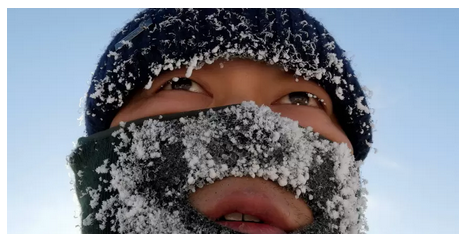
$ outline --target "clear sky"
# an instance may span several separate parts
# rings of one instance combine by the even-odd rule
[[[321,21],[350,56],[362,84],[374,92],[369,105],[375,109],[376,130],[373,143],[378,153],[371,152],[363,167],[363,175],[368,181],[369,199],[367,215],[371,233],[459,233],[458,190],[459,186],[458,129],[459,78],[456,73],[459,69],[459,9],[308,9],[309,13]],[[137,13],[139,9],[7,9],[8,92],[7,119],[8,124],[7,233],[78,233],[78,220],[74,218],[77,206],[74,200],[66,158],[77,139],[83,135],[84,126],[79,126],[80,111],[79,103],[86,91],[99,57],[110,40],[112,32],[121,27]]]

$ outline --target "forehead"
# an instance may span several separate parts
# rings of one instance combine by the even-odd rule
[[[220,86],[230,83],[240,85],[247,87],[251,86],[257,89],[274,89],[283,92],[304,91],[309,91],[320,97],[324,98],[327,102],[332,103],[328,93],[319,85],[315,82],[307,80],[302,77],[296,76],[294,72],[277,65],[271,65],[267,63],[244,59],[237,59],[227,60],[221,59],[209,64],[204,64],[198,69],[191,72],[186,68],[179,69],[167,72],[163,72],[154,80],[152,88],[154,90],[164,83],[165,81],[170,80],[175,77],[185,77],[189,74],[189,78],[198,81],[201,86]]]
[[[251,60],[243,59],[236,59],[228,60],[220,59],[211,64],[204,65],[201,69],[196,70],[195,72],[204,71],[211,73],[218,73],[228,69],[232,71],[236,71],[244,73],[244,72],[249,71],[264,73],[274,74],[281,75],[288,75],[293,77],[293,72],[289,71],[286,71],[281,67],[277,65],[271,65],[265,62],[260,62]]]
[[[169,76],[172,74],[190,78],[205,75],[213,75],[220,76],[218,75],[232,76],[241,75],[264,76],[270,76],[274,78],[286,77],[293,78],[295,76],[293,72],[285,69],[277,65],[271,65],[265,62],[261,62],[245,59],[232,59],[230,60],[220,59],[210,64],[204,63],[200,66],[195,69],[193,69],[186,67],[170,71],[165,71],[161,72],[154,80],[160,79],[165,76]]]

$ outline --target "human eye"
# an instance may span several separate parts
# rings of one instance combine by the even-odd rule
[[[205,91],[199,84],[192,80],[188,78],[183,77],[179,78],[175,77],[170,80],[167,81],[161,88],[158,92],[164,90],[180,90],[193,92],[198,93],[206,93]]]
[[[289,104],[294,105],[299,105],[315,107],[322,109],[324,109],[325,104],[324,100],[319,98],[315,95],[307,92],[293,92],[282,97],[274,103],[276,104],[280,104],[285,105]]]

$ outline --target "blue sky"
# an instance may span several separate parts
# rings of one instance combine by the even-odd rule
[[[371,107],[375,109],[374,118],[377,130],[374,134],[374,143],[377,153],[371,152],[363,168],[363,176],[369,180],[368,189],[370,193],[367,214],[371,233],[459,233],[458,186],[459,159],[457,155],[459,132],[459,116],[457,110],[459,86],[457,71],[459,67],[459,32],[457,26],[459,19],[459,9],[308,9],[309,13],[321,21],[351,57],[362,84],[374,92],[370,101]],[[71,189],[70,178],[65,159],[84,130],[77,120],[80,116],[79,102],[87,90],[89,81],[98,59],[111,38],[111,33],[122,26],[135,15],[138,9],[8,9],[7,35],[8,67],[8,104],[7,227],[8,233],[78,233],[78,220],[74,219],[76,206]]]

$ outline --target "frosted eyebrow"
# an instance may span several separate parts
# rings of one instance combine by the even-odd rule
[[[115,50],[117,51],[123,47],[126,43],[130,41],[141,33],[148,28],[151,24],[152,26],[152,22],[151,18],[148,18],[140,23],[138,27],[131,32],[121,40],[117,43],[115,45]]]

